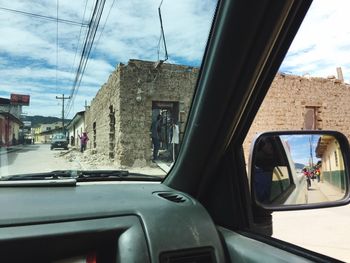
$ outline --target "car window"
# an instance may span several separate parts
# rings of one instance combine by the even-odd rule
[[[55,139],[65,139],[65,136],[63,135],[56,135],[52,138]]]
[[[342,132],[350,139],[349,124],[350,79],[349,48],[350,36],[347,26],[350,22],[348,14],[349,2],[340,0],[331,2],[319,0],[313,2],[259,110],[244,143],[244,153],[248,159],[250,145],[257,133],[274,130],[334,130]],[[348,206],[337,208],[319,209],[306,211],[278,212],[273,212],[273,236],[298,245],[302,247],[346,261],[350,261],[350,242],[347,224],[350,214],[350,210]],[[338,161],[340,154],[339,145],[328,138],[310,136],[306,138],[300,138],[300,143],[289,141],[298,177],[310,180],[310,185],[307,190],[310,203],[316,194],[326,200],[331,200],[335,196],[344,195],[345,188],[340,176],[344,169]],[[326,141],[328,151],[317,148],[323,141]],[[287,143],[289,138],[284,138]],[[303,153],[305,158],[300,158]]]
[[[273,137],[263,138],[257,142],[257,147],[253,154],[253,163],[255,164],[252,172],[254,177],[255,193],[259,202],[269,204],[282,203],[282,201],[287,199],[290,193],[289,189],[293,186],[294,182],[293,183],[292,171],[290,170],[287,156],[285,156],[283,142],[278,136]]]
[[[94,1],[90,0],[16,1],[0,1],[0,61],[1,82],[0,99],[0,118],[1,176],[28,173],[49,172],[55,170],[125,170],[164,177],[172,167],[179,153],[194,92],[216,7],[217,1],[182,0],[178,1],[161,0],[157,1],[121,0]],[[67,139],[68,144],[49,145],[57,139]]]

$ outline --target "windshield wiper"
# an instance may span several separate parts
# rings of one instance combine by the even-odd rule
[[[76,179],[71,177],[69,171],[53,171],[46,173],[38,173],[26,174],[14,175],[3,177],[1,177],[0,182],[0,186],[76,186]]]
[[[82,170],[78,171],[74,171],[76,172],[76,178],[78,182],[85,181],[124,181],[122,180],[129,181],[160,181],[163,179],[162,178],[158,176],[142,174],[138,173],[130,173],[129,171],[125,170]]]
[[[52,180],[59,179],[72,178],[71,173],[71,171],[67,170],[59,170],[57,171],[48,172],[42,173],[36,173],[26,174],[12,175],[4,177],[1,177],[0,181],[8,181],[27,180]]]
[[[76,184],[76,182],[99,181],[160,181],[163,179],[161,177],[157,176],[135,173],[131,173],[126,170],[58,170],[54,171],[45,173],[40,173],[24,174],[7,176],[0,179],[0,185],[6,185],[21,184],[28,185],[41,184],[47,183],[51,185],[57,182],[57,183],[61,182],[61,184]]]

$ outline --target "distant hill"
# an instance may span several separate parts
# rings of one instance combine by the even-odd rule
[[[299,163],[295,163],[295,168],[298,169],[303,169],[305,166],[305,164]]]
[[[24,121],[31,121],[32,125],[32,127],[36,127],[41,124],[49,124],[57,122],[63,120],[60,118],[56,117],[52,117],[48,116],[48,117],[36,115],[34,116],[25,116]],[[70,120],[65,119],[65,123],[69,122]]]

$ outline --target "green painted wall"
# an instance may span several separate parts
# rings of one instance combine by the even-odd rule
[[[339,170],[335,171],[324,171],[322,172],[323,180],[343,190],[345,190],[345,174],[344,170]]]

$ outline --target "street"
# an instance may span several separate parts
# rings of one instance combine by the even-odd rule
[[[70,162],[64,158],[60,158],[54,157],[62,150],[50,150],[50,144],[36,144],[34,145],[26,145],[19,149],[8,153],[2,153],[0,156],[0,175],[3,176],[17,174],[37,173],[42,172],[49,172],[53,170],[77,169],[81,168],[78,162]]]
[[[19,174],[50,172],[54,170],[65,170],[69,169],[78,170],[99,170],[104,169],[108,170],[121,169],[125,170],[125,167],[121,167],[117,166],[101,155],[93,154],[88,150],[82,153],[75,149],[71,149],[68,151],[61,149],[50,150],[50,144],[37,144],[33,145],[27,145],[21,146],[17,149],[8,153],[4,152],[0,152],[0,176]],[[156,165],[152,167],[147,166],[141,167],[130,167],[126,169],[130,172],[141,173],[151,175],[155,175],[161,177],[165,177],[166,173]]]

